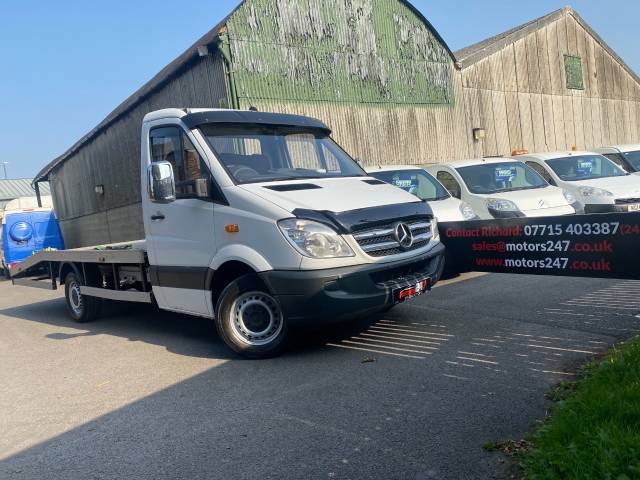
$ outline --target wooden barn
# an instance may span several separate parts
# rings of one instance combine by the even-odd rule
[[[365,164],[420,164],[491,155],[507,155],[517,148],[541,151],[571,148],[590,148],[608,144],[640,141],[640,83],[638,77],[572,9],[566,8],[453,54],[425,17],[406,0],[245,0],[225,19],[111,113],[104,121],[41,171],[35,180],[49,180],[67,246],[73,247],[128,240],[143,237],[140,203],[139,134],[142,118],[147,112],[168,107],[218,107],[304,114],[318,118],[332,127],[336,140]]]

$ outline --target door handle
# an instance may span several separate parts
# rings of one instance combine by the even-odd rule
[[[157,214],[151,216],[151,220],[155,222],[165,220],[165,215],[161,213],[157,213]]]

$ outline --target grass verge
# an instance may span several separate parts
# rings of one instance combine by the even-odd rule
[[[572,480],[583,479],[621,480],[640,479],[640,338],[615,348],[604,361],[587,367],[583,378],[574,384],[561,384],[550,391],[549,398],[557,401],[549,418],[541,423],[536,432],[530,437],[533,447],[521,456],[526,478],[533,480],[562,479]]]

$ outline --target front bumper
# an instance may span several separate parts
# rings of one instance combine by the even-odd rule
[[[629,212],[629,204],[586,204],[585,207],[585,213],[589,214],[604,213],[625,213]]]
[[[438,282],[444,268],[444,246],[439,243],[428,252],[410,259],[391,263],[367,265],[315,271],[273,271],[261,273],[260,276],[273,295],[277,298],[288,320],[293,323],[331,322],[360,317],[386,309],[395,303],[394,291],[415,285],[420,279],[428,277],[432,286]]]

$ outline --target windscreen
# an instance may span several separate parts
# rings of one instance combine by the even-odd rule
[[[499,163],[487,163],[465,167],[461,167],[456,169],[462,177],[470,192],[476,194],[491,194],[503,192],[544,188],[549,186],[547,182],[534,170],[522,162],[501,162]]]
[[[631,152],[626,152],[622,153],[622,155],[628,163],[628,164],[632,165],[633,171],[638,172],[640,171],[640,151],[633,151]]]
[[[436,201],[450,198],[450,194],[447,191],[435,178],[425,171],[420,169],[414,170],[403,170],[383,171],[370,173],[371,176],[385,182],[393,185],[415,195],[422,200],[427,201]]]
[[[323,131],[286,127],[227,126],[218,124],[209,124],[200,127],[211,148],[236,183],[241,184],[293,180],[367,176],[364,170]]]
[[[624,176],[628,174],[613,162],[602,155],[581,155],[570,157],[548,160],[546,162],[561,180],[570,182],[612,177]]]

